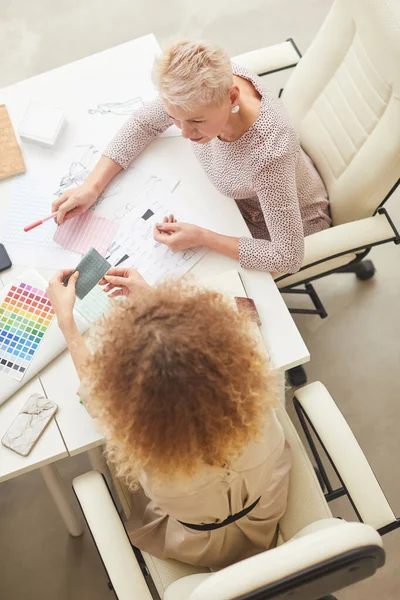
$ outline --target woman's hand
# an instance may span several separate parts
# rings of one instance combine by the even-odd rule
[[[178,222],[173,218],[173,221],[169,220],[160,224],[156,224],[154,228],[154,240],[155,240],[164,244],[173,252],[181,251],[192,248],[204,245],[205,234],[205,230],[195,225],[186,223]]]
[[[109,297],[125,296],[129,296],[134,293],[139,294],[149,290],[151,287],[134,268],[115,267],[110,269],[104,277],[100,280],[99,285],[106,286],[103,291],[107,293],[112,292]]]
[[[59,198],[52,203],[52,213],[57,211],[56,220],[58,225],[62,225],[66,221],[87,211],[96,201],[99,195],[95,187],[86,182],[75,188],[68,190]]]
[[[76,297],[75,291],[75,287],[79,274],[77,271],[70,277],[66,286],[64,286],[62,282],[72,271],[71,269],[60,271],[53,277],[49,283],[47,290],[47,294],[57,317],[60,329],[66,328],[72,323],[74,323],[73,316],[73,309]]]

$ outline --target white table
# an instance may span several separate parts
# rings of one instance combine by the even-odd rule
[[[56,421],[52,419],[44,434],[38,441],[29,455],[25,457],[19,455],[0,445],[0,482],[8,480],[33,470],[39,469],[49,491],[59,511],[67,529],[72,536],[79,536],[82,532],[82,524],[81,519],[69,497],[71,493],[66,488],[59,475],[54,463],[63,458],[67,458],[69,454]],[[0,439],[1,439],[30,395],[34,393],[44,394],[39,377],[35,377],[22,388],[7,402],[1,407],[0,418]],[[0,288],[4,285],[0,281]]]
[[[0,91],[0,103],[6,103],[16,130],[30,98],[61,106],[66,110],[69,126],[63,140],[64,145],[70,143],[76,134],[74,124],[82,95],[93,98],[93,90],[99,88],[99,81],[103,80],[105,90],[111,81],[134,76],[143,81],[148,80],[154,57],[160,50],[154,35],[149,35],[24,81]],[[77,398],[78,378],[68,352],[65,352],[45,368],[30,386],[42,385],[47,396],[60,406],[55,421],[39,442],[37,447],[28,458],[22,460],[25,467],[12,469],[16,459],[12,452],[0,454],[5,473],[16,473],[40,467],[42,459],[49,463],[64,456],[90,450],[92,462],[99,466],[99,454],[94,450],[104,442],[95,424]],[[234,201],[221,195],[208,180],[193,155],[187,141],[181,138],[165,138],[154,141],[137,160],[138,164],[161,176],[174,174],[181,182],[173,194],[183,203],[189,203],[192,210],[206,216],[210,227],[227,234],[236,236],[249,235],[248,229]],[[309,353],[270,274],[242,269],[233,259],[210,252],[194,267],[193,272],[200,277],[208,277],[232,269],[239,271],[248,294],[256,303],[262,322],[261,332],[269,352],[273,367],[282,372],[309,360]],[[16,414],[28,390],[28,385],[0,407],[0,422],[9,423]],[[0,220],[4,218],[11,193],[12,180],[4,180],[0,185]],[[14,266],[11,270],[0,275],[4,284],[21,271],[21,266]],[[39,269],[48,278],[51,272]],[[57,424],[61,436],[54,430]]]

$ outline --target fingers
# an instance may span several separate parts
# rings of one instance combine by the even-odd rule
[[[75,207],[75,201],[73,198],[69,198],[61,204],[58,208],[56,217],[58,225],[62,225],[65,219],[66,214],[70,211],[72,211]]]
[[[132,268],[127,269],[126,267],[113,267],[108,270],[108,271],[106,275],[109,276],[115,276],[120,277],[125,279],[131,276],[133,276],[137,273],[136,269]],[[104,275],[100,281],[99,280],[99,285],[104,285],[108,282],[107,281]]]
[[[168,233],[172,233],[178,230],[179,228],[179,224],[175,221],[173,222],[167,222],[159,224],[156,224],[156,226],[161,232]]]
[[[120,288],[115,290],[110,294],[109,293],[109,298],[112,298],[122,296],[126,296],[128,295],[128,291],[124,288]]]
[[[106,275],[111,276],[124,277],[126,270],[126,268],[124,267],[112,267],[107,271]]]
[[[106,293],[108,293],[116,287],[112,284],[110,283],[106,285],[103,290]]]
[[[67,285],[68,289],[72,288],[75,292],[76,282],[79,276],[79,272],[77,271],[75,271],[69,279],[67,283]]]
[[[126,277],[117,276],[113,276],[106,274],[104,278],[108,284],[113,284],[111,285],[120,287],[126,285],[127,281]]]
[[[71,192],[67,191],[58,198],[52,202],[52,212],[56,212],[61,205],[68,200],[70,193]]]
[[[155,225],[153,231],[153,237],[155,241],[162,243],[166,243],[168,236],[169,238],[168,234],[164,233],[160,231],[159,226]]]
[[[70,219],[75,217],[85,212],[85,207],[79,206],[78,206],[69,211],[65,216],[63,222],[64,223]]]
[[[65,269],[57,272],[52,279],[51,282],[61,282],[69,275],[75,270],[73,269]]]
[[[176,220],[173,214],[168,215],[170,216],[164,216],[162,223],[176,223]]]

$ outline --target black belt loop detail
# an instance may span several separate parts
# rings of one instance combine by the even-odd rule
[[[245,516],[253,510],[259,501],[261,497],[260,495],[251,505],[239,512],[235,514],[230,516],[223,521],[218,523],[206,524],[192,524],[184,522],[178,520],[178,522],[187,527],[194,530],[201,531],[209,531],[218,529],[226,526],[240,519]]]

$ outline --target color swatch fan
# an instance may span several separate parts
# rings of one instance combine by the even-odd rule
[[[21,282],[11,286],[0,306],[0,373],[6,374],[10,377],[19,381],[22,379],[34,356],[54,316],[54,312],[45,291],[28,284]]]

